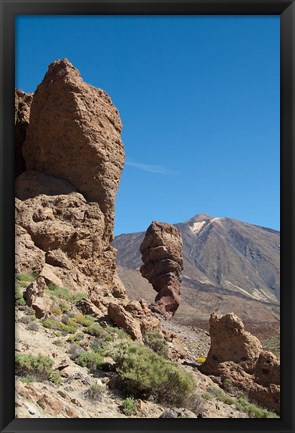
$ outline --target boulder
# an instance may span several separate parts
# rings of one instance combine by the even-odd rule
[[[248,395],[249,399],[254,401],[263,406],[278,413],[280,412],[280,364],[277,358],[271,353],[263,350],[260,342],[256,337],[245,331],[243,323],[235,314],[231,313],[223,316],[215,313],[210,316],[210,328],[211,346],[206,361],[198,368],[202,373],[215,376],[223,382],[230,379],[232,386],[241,389]]]
[[[147,230],[143,241],[140,247],[140,251],[142,255],[143,264],[140,269],[141,274],[145,278],[152,284],[154,289],[158,293],[153,304],[150,305],[150,309],[155,312],[159,313],[167,319],[171,319],[174,315],[179,306],[180,300],[180,292],[181,272],[183,269],[182,239],[177,228],[170,224],[154,221]]]
[[[35,314],[38,319],[44,318],[50,315],[50,310],[52,303],[50,296],[45,292],[46,283],[44,277],[39,277],[28,285],[24,293],[24,298],[28,306],[33,308]]]
[[[130,313],[122,306],[111,302],[108,306],[108,315],[111,320],[119,327],[124,329],[128,335],[130,335],[132,339],[142,341],[142,335],[139,321],[134,318],[131,313]]]

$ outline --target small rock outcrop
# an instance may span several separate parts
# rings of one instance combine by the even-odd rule
[[[181,273],[183,267],[182,239],[177,228],[170,224],[154,221],[147,230],[143,241],[140,247],[140,251],[142,255],[143,264],[140,269],[142,276],[148,280],[153,286],[154,290],[158,293],[153,304],[150,305],[150,309],[155,312],[159,313],[167,319],[171,319],[174,315],[179,306],[180,300],[180,289]]]
[[[118,111],[112,103],[110,97],[102,90],[85,83],[82,79],[79,72],[66,58],[51,63],[44,78],[33,95],[16,90],[15,116],[16,120],[17,160],[23,161],[25,165],[17,169],[16,190],[16,272],[36,272],[44,277],[46,282],[64,286],[73,291],[84,291],[98,303],[101,296],[110,295],[116,298],[126,299],[125,289],[116,274],[115,255],[116,250],[112,247],[115,199],[124,162],[124,147],[120,137],[122,126]]]
[[[227,314],[223,316],[213,313],[210,318],[210,328],[211,346],[205,363],[199,368],[202,373],[219,377],[222,383],[226,379],[230,379],[233,386],[242,389],[248,394],[249,398],[266,407],[279,413],[280,411],[280,364],[277,358],[271,353],[263,349],[259,340],[244,329],[244,325],[240,319],[233,313]]]
[[[46,283],[44,277],[40,276],[29,285],[26,289],[24,296],[26,303],[29,307],[32,307],[35,312],[36,317],[39,319],[44,318],[50,314],[50,308],[52,304],[51,298],[45,291]]]
[[[143,337],[147,332],[156,331],[160,331],[161,327],[159,319],[154,316],[145,301],[141,300],[142,301],[132,301],[125,305],[121,305],[110,303],[108,307],[108,315],[111,320],[118,326],[124,329],[128,335],[130,335],[134,340],[143,341]]]

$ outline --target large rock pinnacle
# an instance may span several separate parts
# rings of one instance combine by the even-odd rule
[[[107,93],[84,82],[79,72],[66,58],[51,63],[42,82],[35,91],[31,108],[30,119],[23,151],[27,170],[32,170],[63,179],[74,185],[87,200],[97,202],[105,216],[106,226],[105,237],[112,238],[114,214],[114,202],[125,158],[124,147],[120,137],[122,125],[118,111],[112,103]]]
[[[50,64],[43,80],[34,93],[27,95],[20,91],[16,91],[16,127],[25,121],[25,140],[20,147],[25,164],[16,180],[16,272],[35,272],[43,276],[47,283],[57,281],[65,287],[73,290],[88,291],[90,298],[94,299],[102,293],[121,298],[126,297],[125,289],[116,274],[115,255],[116,250],[112,247],[115,199],[125,158],[124,147],[120,136],[122,125],[119,114],[107,93],[84,82],[79,72],[66,58]]]
[[[161,314],[167,319],[171,319],[174,315],[180,303],[180,289],[181,273],[183,266],[182,239],[177,228],[170,224],[154,221],[149,227],[146,232],[145,237],[141,245],[140,250],[142,256],[143,264],[140,269],[141,274],[152,284],[154,289],[158,292],[154,303],[150,305],[150,309]]]

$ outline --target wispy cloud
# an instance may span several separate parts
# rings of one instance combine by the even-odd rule
[[[176,172],[165,167],[160,165],[155,165],[142,163],[134,161],[128,160],[125,163],[125,165],[144,171],[152,173],[155,173],[165,175],[171,175],[176,174]]]

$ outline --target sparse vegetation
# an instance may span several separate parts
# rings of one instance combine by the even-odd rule
[[[74,344],[75,345],[71,345],[67,352],[72,360],[74,360],[79,357],[80,354],[83,353],[83,349],[78,345]]]
[[[135,342],[127,342],[119,344],[113,351],[112,356],[115,361],[116,370],[121,379],[122,387],[125,392],[135,397],[140,397],[147,398],[152,397],[157,401],[177,405],[181,405],[192,392],[195,385],[194,380],[191,374],[187,373],[176,365],[157,354],[147,347]]]
[[[68,289],[63,287],[59,287],[53,284],[49,283],[47,286],[50,295],[53,299],[56,298],[64,300],[72,304],[73,304],[85,298],[87,294],[80,292],[71,295]]]
[[[34,332],[38,332],[39,330],[39,325],[35,322],[31,322],[30,324],[29,322],[28,329],[29,330]]]
[[[144,339],[144,343],[151,349],[156,353],[162,356],[167,359],[168,359],[169,355],[169,349],[166,341],[159,332],[153,331],[145,334]]]
[[[99,368],[104,361],[103,357],[100,353],[91,351],[87,352],[85,351],[75,358],[75,362],[80,366],[89,368],[91,370],[95,370]]]
[[[68,324],[65,324],[60,321],[56,320],[52,318],[48,318],[43,321],[42,324],[45,328],[50,329],[57,330],[61,332],[63,334],[73,334],[77,331],[78,327],[77,327],[76,323],[70,320],[69,319]]]
[[[124,399],[121,407],[123,413],[127,416],[131,416],[136,414],[137,412],[137,404],[135,399],[131,396],[132,397],[126,397],[128,398]]]
[[[280,418],[277,414],[266,409],[261,407],[254,403],[249,401],[245,396],[241,397],[235,398],[224,392],[223,390],[216,386],[212,386],[207,389],[216,399],[225,403],[229,405],[235,405],[237,409],[238,409],[246,413],[251,418]]]
[[[86,397],[90,400],[95,402],[100,401],[102,401],[104,397],[105,388],[102,386],[97,384],[93,384],[87,391],[86,393]]]
[[[15,288],[15,304],[18,306],[22,306],[26,305],[25,301],[23,297],[23,295],[20,290],[20,285],[16,283]]]
[[[85,327],[90,327],[94,324],[94,320],[93,317],[87,315],[85,316],[81,314],[76,316],[73,319],[73,321]]]
[[[17,283],[19,283],[22,287],[26,287],[33,281],[37,278],[38,274],[34,273],[29,274],[23,273],[17,273],[16,275],[16,279]]]
[[[60,384],[61,378],[59,372],[53,371],[52,367],[54,363],[52,359],[46,356],[40,354],[36,356],[29,354],[17,354],[15,360],[16,367],[15,370],[16,375],[26,379],[30,381],[40,381],[49,380],[56,384]]]
[[[106,331],[103,327],[96,323],[93,324],[85,328],[85,332],[100,339],[104,341],[111,341],[112,339],[111,335]]]

